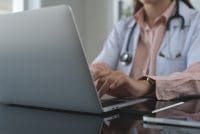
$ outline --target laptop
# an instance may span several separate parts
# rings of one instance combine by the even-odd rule
[[[58,6],[19,13],[0,16],[0,65],[0,102],[7,104],[15,104],[27,106],[40,107],[65,110],[99,114],[146,101],[149,100],[145,98],[129,100],[117,100],[107,105],[102,104],[100,99],[96,91],[89,69],[88,65],[77,28],[77,26],[73,15],[72,10],[69,6]]]

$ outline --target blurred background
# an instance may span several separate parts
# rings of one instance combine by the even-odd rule
[[[81,36],[88,60],[90,62],[97,56],[101,49],[105,40],[112,29],[113,26],[116,22],[124,17],[129,16],[131,15],[133,10],[132,5],[133,5],[132,0],[0,0],[0,14],[4,14],[24,11],[27,10],[37,9],[42,7],[46,7],[58,5],[63,4],[70,5],[73,9],[78,26],[79,31]],[[191,1],[197,10],[199,10],[200,8],[200,0],[191,0]]]

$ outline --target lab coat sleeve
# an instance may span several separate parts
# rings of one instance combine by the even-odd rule
[[[152,78],[156,80],[156,93],[157,99],[162,100],[168,100],[182,96],[189,95],[195,95],[199,94],[200,96],[200,62],[197,62],[192,65],[183,72],[177,72],[172,74],[168,76],[149,76]]]
[[[108,65],[110,68],[115,69],[116,69],[117,64],[119,59],[120,51],[120,28],[122,24],[120,23],[119,23],[115,25],[112,31],[105,42],[102,50],[100,53],[93,62],[92,64],[102,62]]]
[[[156,95],[159,100],[167,100],[171,99],[185,95],[195,95],[199,94],[200,96],[200,24],[199,26],[200,21],[199,17],[197,21],[196,19],[195,29],[192,36],[191,37],[191,41],[190,45],[191,45],[187,55],[187,68],[185,71],[181,72],[175,72],[168,76],[149,76],[152,78],[156,80]]]

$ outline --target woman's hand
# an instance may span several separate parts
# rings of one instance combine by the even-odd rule
[[[92,64],[89,66],[90,70],[91,73],[93,78],[96,77],[94,76],[100,73],[100,72],[104,72],[105,73],[111,71],[110,67],[105,63],[101,62],[99,63]]]
[[[151,89],[151,86],[148,81],[142,80],[136,81],[138,80],[131,79],[130,77],[119,71],[106,70],[104,71],[97,71],[94,75],[94,80],[98,82],[97,83],[96,87],[99,93],[100,97],[104,95],[104,94],[108,94],[117,97],[138,97],[143,96],[149,93]]]
[[[104,95],[104,94],[108,94],[112,96],[119,97],[138,97],[143,96],[151,92],[151,86],[148,81],[142,80],[135,80],[131,78],[122,72],[118,71],[114,71],[110,69],[108,65],[104,63],[95,63],[90,66],[90,70],[92,74],[97,90],[99,93],[100,97]]]
[[[113,71],[109,70],[111,71],[101,71],[97,72],[94,76],[94,80],[97,81],[96,87],[98,91],[100,96],[104,96],[102,95],[107,94],[114,96],[118,96],[118,97],[120,96],[116,94],[120,94],[121,97],[130,96],[126,90],[120,90],[120,88],[125,88],[128,84],[127,82],[128,76],[125,75],[121,72],[117,71]]]

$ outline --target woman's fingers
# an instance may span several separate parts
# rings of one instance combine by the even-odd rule
[[[99,92],[98,92],[100,97],[101,97],[108,92],[109,88],[109,82],[108,81],[104,82],[104,83],[99,90]]]
[[[116,79],[115,81],[111,83],[110,88],[112,90],[116,89],[122,86],[124,82],[122,79]]]
[[[106,78],[102,78],[98,80],[97,79],[97,83],[96,87],[97,91],[99,91],[101,87],[102,87],[106,80]]]
[[[127,86],[128,81],[127,76],[123,75],[125,74],[117,73],[119,74],[115,76],[115,80],[111,83],[110,88],[112,90],[114,90],[118,88]]]
[[[103,71],[103,72],[96,73],[96,77],[95,75],[97,82],[97,86],[96,84],[97,92],[98,90],[100,96],[101,96],[107,93],[111,92],[115,90],[119,90],[124,89],[127,87],[129,87],[128,84],[128,80],[127,78],[129,77],[124,74],[118,71],[107,72]]]
[[[108,85],[108,89],[109,87],[113,80],[112,80],[110,75],[106,76],[102,78],[97,80],[97,84],[96,87],[98,92],[102,87],[104,83],[107,83]]]
[[[111,70],[107,64],[103,63],[99,62],[101,63],[95,63],[90,65],[89,68],[93,76],[96,72],[101,71],[99,72],[104,71],[108,71],[109,70],[110,71]]]
[[[93,77],[94,81],[95,81],[102,78],[103,77],[104,77],[110,74],[110,71],[106,70],[102,71],[96,71],[93,75]]]
[[[109,75],[104,77],[100,79],[99,79],[96,87],[98,92],[99,92],[100,97],[107,93],[110,89],[111,88],[109,88],[111,83],[113,83],[111,82],[115,80],[112,78],[112,75]]]

